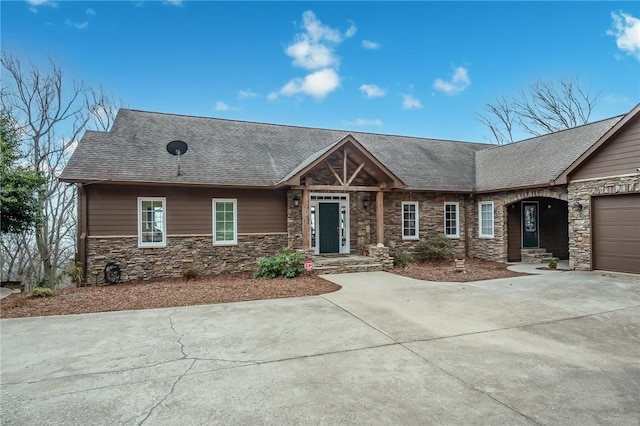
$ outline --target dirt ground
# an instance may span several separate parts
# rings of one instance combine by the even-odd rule
[[[101,312],[210,304],[277,298],[296,297],[324,294],[339,290],[339,286],[314,275],[306,275],[291,279],[258,280],[247,276],[229,276],[199,277],[195,280],[185,281],[180,279],[143,282],[122,283],[115,285],[81,287],[56,290],[54,296],[45,298],[34,297],[29,293],[21,293],[10,295],[0,301],[0,318],[12,318]],[[454,262],[428,262],[420,264],[412,264],[405,268],[397,268],[390,272],[422,280],[461,282],[509,277],[521,275],[507,270],[504,264],[474,260],[466,260],[467,272],[455,272]]]

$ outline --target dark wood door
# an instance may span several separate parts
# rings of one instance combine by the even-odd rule
[[[640,273],[640,194],[620,195],[596,197],[592,198],[593,226],[593,269],[597,269],[633,273]]]
[[[539,247],[539,234],[538,211],[538,202],[522,202],[522,244],[524,248],[535,248]]]
[[[339,203],[319,203],[319,253],[339,253],[340,249],[339,233],[340,217],[340,207]]]

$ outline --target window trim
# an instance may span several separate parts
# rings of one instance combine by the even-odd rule
[[[212,198],[212,240],[214,246],[225,246],[236,245],[238,244],[237,219],[237,199],[223,198]],[[216,241],[216,203],[220,202],[229,202],[233,203],[233,240]]]
[[[459,202],[444,202],[444,216],[443,223],[444,233],[446,237],[451,238],[460,238],[460,213]],[[455,234],[447,234],[447,206],[455,206]]]
[[[495,234],[495,224],[494,201],[484,201],[482,202],[478,202],[478,223],[479,227],[478,232],[479,238],[494,238]],[[491,234],[483,234],[482,229],[482,220],[483,218],[482,207],[482,206],[491,205]]]
[[[401,234],[403,240],[419,240],[419,202],[415,201],[403,201],[401,209]],[[405,236],[405,220],[404,216],[405,210],[405,206],[409,206],[407,205],[411,205],[415,206],[415,236]]]
[[[141,248],[166,247],[167,243],[167,234],[166,230],[167,224],[167,220],[166,197],[137,197],[137,207],[138,213],[137,218],[138,240],[138,247]],[[162,225],[163,227],[162,232],[163,240],[160,242],[143,242],[142,235],[142,213],[143,215],[142,207],[142,203],[145,201],[162,201],[162,208],[163,218]]]

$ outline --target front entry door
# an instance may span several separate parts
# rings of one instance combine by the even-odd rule
[[[522,202],[522,236],[523,248],[535,248],[539,247],[539,234],[538,211],[538,202]]]
[[[340,253],[340,241],[339,237],[340,233],[340,203],[319,203],[319,253]]]

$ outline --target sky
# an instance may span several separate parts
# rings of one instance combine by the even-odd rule
[[[76,1],[29,0],[0,2],[2,49],[35,64],[43,64],[52,56],[67,74],[93,87],[102,86],[128,108],[169,113],[377,133],[489,143],[490,132],[477,118],[487,104],[503,97],[513,97],[537,81],[553,82],[572,78],[598,98],[591,122],[626,113],[640,102],[640,2],[615,1],[525,2],[322,2]]]

